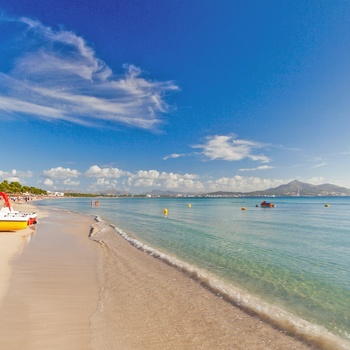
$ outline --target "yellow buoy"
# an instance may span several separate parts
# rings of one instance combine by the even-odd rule
[[[242,207],[241,210],[246,210],[246,207]]]
[[[189,209],[191,206],[191,204],[188,204]]]
[[[325,204],[325,207],[330,207],[330,204]]]
[[[164,215],[167,215],[168,213],[168,209],[164,208],[163,211]]]

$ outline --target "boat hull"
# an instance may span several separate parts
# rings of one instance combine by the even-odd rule
[[[14,231],[21,230],[27,228],[28,224],[28,221],[21,221],[15,220],[17,221],[7,220],[1,220],[0,218],[0,231]]]

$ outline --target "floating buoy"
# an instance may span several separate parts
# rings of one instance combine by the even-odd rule
[[[246,210],[246,207],[242,207],[241,210]]]
[[[330,207],[330,204],[325,204],[325,207]]]
[[[163,211],[164,215],[167,215],[168,213],[168,209],[164,208]]]
[[[191,204],[188,204],[189,209],[191,206]]]

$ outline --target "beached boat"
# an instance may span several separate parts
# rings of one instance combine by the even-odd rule
[[[28,225],[32,225],[37,223],[37,214],[33,212],[34,213],[23,213],[19,211],[14,210],[12,207],[8,208],[9,207],[4,207],[0,209],[0,218],[2,215],[9,214],[15,214],[20,216],[27,215],[28,219]]]
[[[23,213],[19,211],[14,210],[11,205],[7,195],[3,192],[0,192],[0,196],[5,200],[5,204],[6,206],[0,209],[0,231],[15,231],[25,229],[29,225],[34,225],[37,221],[37,213]]]
[[[21,230],[27,228],[29,219],[28,215],[22,214],[23,215],[17,214],[0,214],[0,231],[14,231]]]
[[[260,204],[261,207],[268,208],[274,207],[276,206],[275,204],[264,201]]]

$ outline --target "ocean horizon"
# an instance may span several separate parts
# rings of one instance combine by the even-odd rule
[[[261,208],[259,205],[263,198],[243,198],[67,198],[38,201],[36,205],[68,210],[96,216],[115,227],[116,232],[136,246],[181,269],[210,289],[228,300],[289,332],[293,328],[305,338],[316,338],[329,337],[335,342],[350,341],[350,317],[349,313],[350,297],[350,197],[279,197],[271,198],[276,208]],[[90,200],[99,200],[99,206],[91,206]]]

